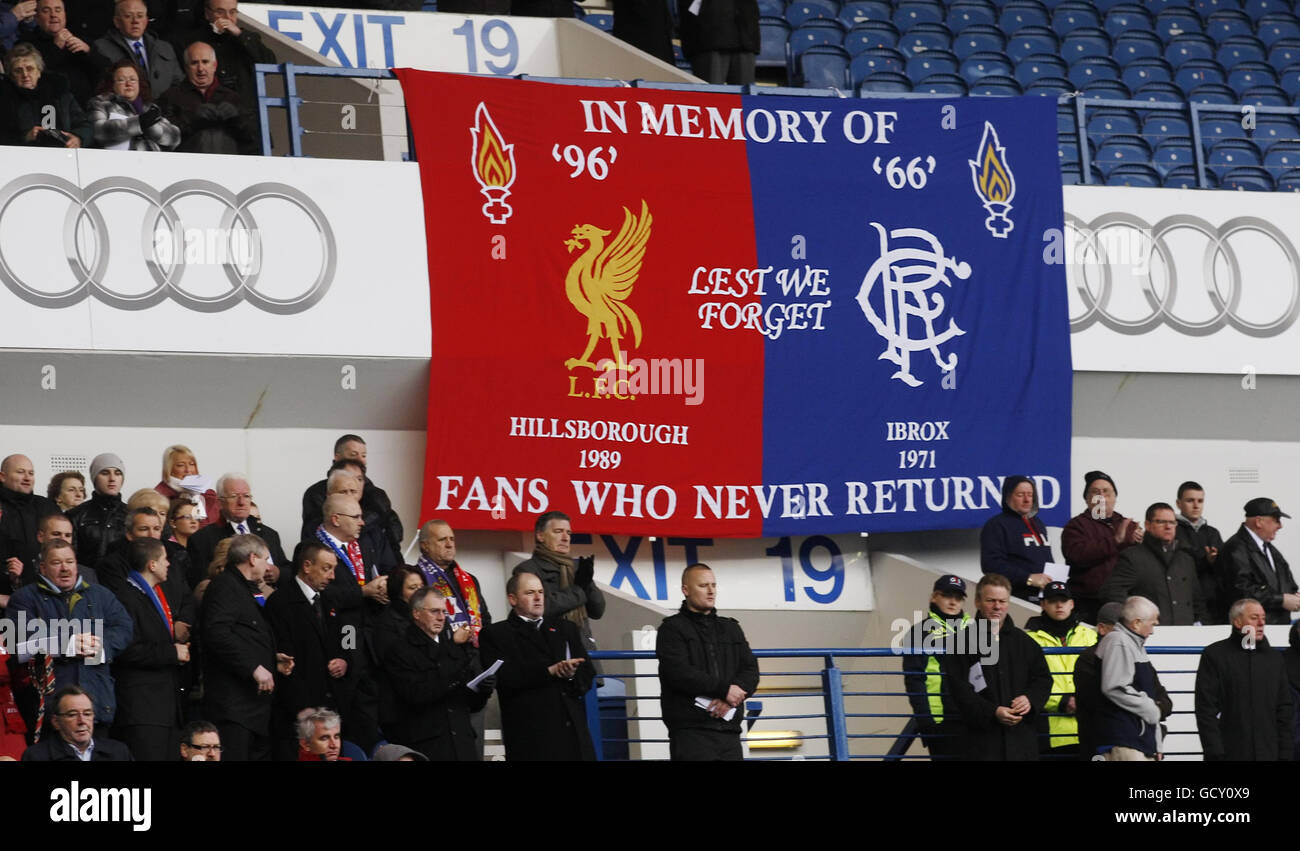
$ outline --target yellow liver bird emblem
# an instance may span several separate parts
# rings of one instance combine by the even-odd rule
[[[582,356],[566,360],[566,369],[580,366],[598,370],[591,358],[600,339],[609,338],[615,369],[628,369],[620,343],[631,332],[636,347],[640,345],[642,333],[639,317],[626,302],[639,275],[653,220],[643,199],[639,218],[624,207],[625,221],[613,241],[606,245],[605,240],[612,232],[589,224],[576,225],[572,230],[572,236],[564,243],[570,253],[586,244],[586,249],[573,262],[566,275],[565,288],[567,298],[577,311],[588,318],[587,331],[589,338]]]

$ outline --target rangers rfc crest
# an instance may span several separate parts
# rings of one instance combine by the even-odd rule
[[[900,368],[891,376],[914,388],[925,383],[912,374],[911,353],[928,351],[943,374],[955,370],[958,359],[956,353],[942,354],[940,347],[954,337],[965,334],[950,316],[946,328],[936,333],[936,323],[940,321],[947,303],[942,291],[930,292],[935,286],[952,287],[950,272],[963,281],[971,275],[970,264],[945,255],[942,244],[931,232],[917,228],[902,228],[889,231],[879,223],[871,222],[880,237],[880,256],[867,271],[856,299],[870,325],[888,344],[878,359],[891,361]]]

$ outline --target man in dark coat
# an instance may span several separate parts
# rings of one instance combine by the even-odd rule
[[[193,571],[200,577],[204,577],[211,562],[217,543],[226,538],[239,534],[255,534],[266,543],[271,561],[288,573],[288,560],[283,550],[278,532],[251,515],[253,503],[250,485],[246,478],[240,474],[228,473],[218,479],[216,489],[221,505],[222,521],[204,527],[190,537],[187,546]]]
[[[13,550],[11,554],[25,564],[29,562],[39,554],[40,548],[37,538],[37,530],[40,519],[51,514],[61,513],[58,507],[52,500],[34,493],[35,475],[34,465],[28,457],[20,455],[9,455],[0,464],[0,539],[7,538]]]
[[[123,538],[125,530],[127,507],[121,496],[124,474],[121,458],[111,453],[102,453],[91,460],[90,471],[93,489],[90,498],[67,512],[67,516],[74,526],[77,555],[79,563],[95,566],[105,555],[109,546]]]
[[[495,622],[480,633],[480,657],[486,669],[497,660],[504,661],[496,678],[501,707],[502,730],[507,760],[556,761],[595,760],[595,751],[585,716],[584,697],[596,674],[591,662],[582,655],[582,638],[572,621],[545,616],[545,591],[536,574],[522,572],[513,574],[507,584],[507,594],[512,610],[507,620]]]
[[[79,686],[71,685],[58,690],[51,698],[51,722],[57,735],[48,735],[24,751],[20,761],[35,762],[74,761],[133,761],[133,756],[125,744],[107,738],[94,736],[94,710],[90,695]]]
[[[1226,541],[1215,563],[1220,582],[1220,599],[1224,601],[1251,598],[1258,600],[1264,606],[1268,624],[1290,624],[1290,612],[1300,611],[1300,594],[1287,562],[1272,542],[1282,526],[1282,518],[1290,519],[1290,515],[1283,513],[1275,501],[1263,497],[1250,500],[1245,506],[1245,520],[1237,532]]]
[[[278,758],[293,761],[297,751],[296,719],[299,712],[307,707],[333,707],[343,716],[349,739],[368,752],[378,740],[377,723],[373,717],[355,718],[352,713],[356,682],[359,675],[357,641],[349,641],[345,650],[345,631],[350,635],[356,630],[328,601],[324,592],[334,580],[338,558],[320,542],[303,542],[296,548],[293,559],[295,578],[281,581],[279,589],[268,600],[264,610],[275,634],[277,651],[295,659],[291,674],[277,676],[273,730]]]
[[[133,542],[144,539],[162,540],[163,518],[152,508],[141,506],[127,512],[125,537],[108,548],[107,555],[96,564],[96,573],[100,582],[120,597],[128,584],[128,577],[132,568],[130,552]],[[169,603],[174,624],[174,631],[177,641],[188,642],[192,628],[198,617],[196,602],[180,564],[172,561],[173,551],[166,541],[162,543],[168,554],[169,564],[175,564],[174,568],[170,567],[160,586]]]
[[[656,646],[663,718],[669,730],[671,758],[675,761],[740,760],[744,757],[740,739],[745,699],[757,690],[760,669],[737,620],[718,616],[714,605],[717,585],[714,573],[706,564],[698,563],[687,567],[682,576],[683,602],[679,613],[665,619],[658,630]]]
[[[188,644],[176,641],[171,609],[161,583],[167,578],[169,566],[163,542],[150,538],[143,538],[130,543],[131,570],[126,585],[117,592],[119,600],[133,619],[134,641],[114,659],[113,670],[117,690],[118,708],[112,735],[126,744],[136,759],[142,761],[172,761],[178,746],[178,732],[183,719],[178,672],[180,665],[188,663],[190,657]]]
[[[367,477],[367,447],[360,435],[344,434],[337,439],[334,448],[333,463],[326,474],[353,464],[364,478],[364,486],[361,499],[362,508],[367,517],[376,516],[398,552],[402,551],[403,529],[400,519],[391,506],[391,501],[385,491]],[[323,479],[308,487],[302,497],[302,540],[314,537],[316,527],[322,522],[324,501],[327,495],[327,479]],[[367,524],[372,525],[368,518]]]
[[[1254,599],[1242,599],[1234,603],[1228,613],[1232,628],[1229,637],[1206,647],[1201,656],[1195,683],[1195,707],[1197,727],[1206,761],[1289,761],[1293,756],[1292,699],[1283,656],[1270,646],[1264,634],[1266,618],[1263,606]]]
[[[181,131],[182,141],[176,150],[183,152],[231,155],[258,153],[259,143],[252,117],[244,110],[239,94],[221,84],[217,76],[218,64],[211,46],[197,41],[184,52],[185,77],[158,96],[157,103],[164,116]]]
[[[240,27],[237,0],[205,0],[202,4],[204,21],[198,25],[175,34],[172,39],[177,55],[183,56],[187,48],[196,41],[204,42],[213,49],[217,65],[217,73],[220,84],[239,95],[243,111],[253,119],[253,127],[257,129],[257,99],[255,65],[260,63],[273,64],[276,60],[273,52],[263,44],[260,35],[251,27]]]
[[[382,664],[391,689],[393,704],[384,714],[395,719],[385,730],[390,741],[413,748],[434,761],[479,761],[480,752],[470,715],[483,707],[491,691],[487,679],[479,683],[477,692],[470,690],[466,684],[481,672],[478,653],[471,643],[474,630],[466,623],[447,628],[445,599],[437,589],[426,586],[415,593],[410,600],[412,622],[402,637],[387,644]]]
[[[1151,505],[1146,511],[1145,533],[1141,543],[1122,551],[1110,576],[1101,587],[1100,596],[1103,601],[1122,603],[1131,596],[1142,596],[1154,602],[1159,609],[1161,623],[1167,625],[1188,626],[1205,621],[1205,611],[1194,561],[1189,552],[1176,542],[1176,521],[1173,507],[1162,501]]]
[[[550,511],[539,516],[535,523],[535,547],[532,557],[516,566],[512,573],[530,572],[540,577],[545,593],[545,616],[566,619],[576,624],[583,639],[582,653],[597,649],[590,622],[603,617],[607,605],[603,592],[594,581],[594,562],[591,556],[574,560],[571,555],[571,528],[569,516],[560,511]]]
[[[1094,470],[1085,474],[1084,500],[1088,507],[1065,525],[1061,537],[1061,551],[1070,569],[1068,585],[1076,601],[1076,612],[1082,622],[1092,622],[1101,603],[1099,596],[1100,589],[1110,575],[1121,551],[1139,542],[1144,534],[1143,528],[1114,509],[1117,496],[1117,488],[1110,476],[1103,472]]]
[[[110,66],[124,60],[130,60],[142,69],[141,77],[147,77],[152,92],[161,93],[184,80],[181,65],[171,45],[148,30],[148,10],[143,0],[120,0],[116,3],[113,19],[113,26],[94,42],[94,50],[107,59]]]
[[[258,582],[269,569],[267,544],[255,535],[237,535],[229,547],[227,567],[212,580],[205,593],[202,610],[204,689],[204,716],[217,724],[226,759],[236,761],[270,759],[270,723],[275,680],[272,670],[287,676],[293,669],[293,658],[276,652],[274,635],[258,600]]]
[[[977,585],[975,599],[977,617],[956,644],[981,651],[972,654],[947,657],[945,672],[951,690],[968,728],[966,758],[972,760],[1038,760],[1038,749],[1036,720],[1051,692],[1052,677],[1040,646],[1012,623],[1008,615],[1011,590],[1010,581],[998,574],[985,574]]]
[[[1191,556],[1196,566],[1197,575],[1206,612],[1204,624],[1224,623],[1227,604],[1219,602],[1219,591],[1215,570],[1217,559],[1224,542],[1218,529],[1208,524],[1203,515],[1205,498],[1205,491],[1196,481],[1186,481],[1179,486],[1176,506],[1178,510],[1176,540]]]
[[[755,62],[761,46],[757,0],[677,0],[679,24],[683,53],[690,62],[695,75],[711,84],[751,84],[755,82]]]
[[[63,0],[37,0],[36,29],[21,37],[35,46],[44,58],[46,73],[55,72],[62,74],[68,80],[72,94],[79,104],[85,104],[95,93],[101,79],[110,66],[108,60],[93,50],[87,40],[79,37],[70,29]],[[109,25],[106,19],[103,25],[93,32],[95,38]]]

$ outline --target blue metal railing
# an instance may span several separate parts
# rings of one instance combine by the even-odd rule
[[[891,648],[799,648],[753,650],[758,660],[789,659],[814,659],[823,663],[819,670],[789,671],[763,671],[760,691],[747,702],[747,723],[792,720],[813,720],[824,724],[825,733],[800,734],[788,737],[797,740],[826,740],[827,755],[807,758],[840,761],[871,759],[890,761],[930,758],[924,755],[909,757],[905,754],[919,733],[912,712],[848,712],[844,700],[851,697],[904,697],[907,693],[901,690],[876,690],[852,691],[844,689],[844,678],[872,676],[901,677],[904,673],[899,665],[897,669],[844,670],[836,660],[924,655],[924,651],[898,650]],[[643,716],[610,714],[608,703],[618,704],[618,699],[601,698],[594,687],[586,695],[587,717],[598,759],[610,759],[613,751],[630,744],[664,744],[668,740],[606,735],[603,730],[632,722],[662,720],[659,716]],[[772,714],[762,711],[756,718],[750,710],[751,703],[766,706],[775,701],[820,696],[824,709],[820,714]],[[892,718],[902,723],[898,733],[849,733],[849,719]],[[592,651],[591,658],[605,662],[654,660],[655,651]],[[773,688],[769,682],[772,677],[819,678],[819,690]],[[856,740],[890,740],[890,746],[882,753],[852,754],[851,743]],[[1147,647],[1150,655],[1199,655],[1204,648],[1197,646]],[[657,677],[655,673],[606,673],[603,678],[623,681]],[[1045,654],[1078,654],[1086,647],[1044,648]],[[1164,670],[1163,675],[1195,674],[1194,670]],[[652,697],[627,696],[624,706],[637,699],[656,700]],[[1191,694],[1191,690],[1169,690],[1168,694]],[[1176,710],[1174,714],[1190,714],[1190,710]]]

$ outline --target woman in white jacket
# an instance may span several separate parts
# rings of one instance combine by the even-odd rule
[[[104,149],[157,151],[175,149],[182,139],[179,129],[165,118],[157,106],[152,102],[147,79],[142,79],[136,66],[130,60],[123,60],[112,66],[101,87],[101,93],[89,101],[88,109],[92,122],[95,145]]]

